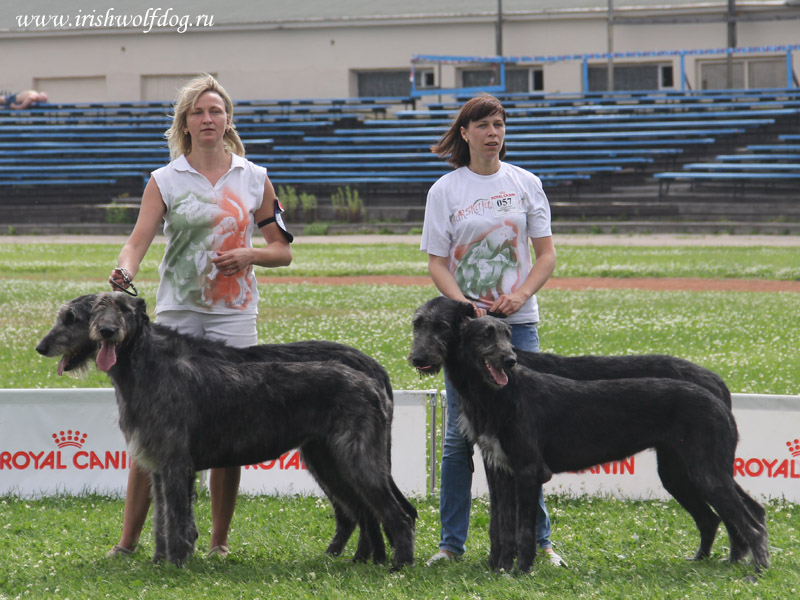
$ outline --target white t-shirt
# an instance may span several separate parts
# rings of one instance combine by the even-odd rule
[[[448,267],[465,296],[476,301],[478,306],[487,308],[501,295],[513,292],[524,282],[532,267],[529,239],[551,236],[550,207],[539,178],[524,169],[503,162],[495,174],[483,177],[463,166],[443,176],[430,188],[427,199],[421,245],[421,250],[429,254],[447,258]],[[534,295],[518,312],[508,317],[508,323],[539,322],[538,305]]]
[[[152,173],[161,193],[166,208],[164,232],[168,240],[164,256],[159,268],[161,280],[156,297],[156,313],[168,310],[190,310],[218,314],[256,314],[259,295],[252,266],[232,276],[222,275],[211,261],[218,251],[252,246],[251,235],[254,228],[254,214],[262,204],[267,173],[265,169],[237,155],[232,155],[231,168],[213,185],[190,165],[184,155]]]

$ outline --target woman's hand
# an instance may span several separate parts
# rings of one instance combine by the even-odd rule
[[[236,248],[228,250],[219,251],[212,261],[220,273],[226,276],[233,276],[242,271],[254,263],[251,249],[247,248]]]
[[[524,293],[516,292],[512,292],[514,293],[501,295],[492,305],[489,309],[490,312],[497,313],[507,316],[514,314],[520,310],[529,298]]]
[[[121,289],[127,289],[130,287],[133,277],[127,269],[121,267],[117,267],[112,270],[109,278],[109,282],[111,285],[113,291],[118,291]]]

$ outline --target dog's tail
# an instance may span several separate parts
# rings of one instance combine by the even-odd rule
[[[391,476],[390,479],[390,485],[392,493],[398,502],[399,502],[407,516],[414,521],[416,521],[418,517],[418,513],[416,509],[399,489]]]

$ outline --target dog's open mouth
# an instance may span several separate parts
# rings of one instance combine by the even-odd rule
[[[57,369],[57,374],[61,377],[64,373],[82,369],[85,365],[87,360],[96,353],[97,347],[93,345],[86,345],[76,351],[71,353],[65,353],[58,362]]]
[[[434,365],[424,365],[422,366],[415,366],[415,370],[416,369],[420,376],[431,376],[436,375],[439,371],[441,367]]]
[[[112,342],[108,340],[103,340],[101,343],[100,349],[97,355],[96,362],[97,365],[100,370],[106,372],[110,370],[115,364],[117,360],[116,349],[116,345]]]
[[[488,361],[484,361],[487,369],[498,386],[503,387],[508,384],[508,377],[504,370],[494,368]]]
[[[64,354],[60,360],[57,366],[57,372],[58,376],[62,376],[65,371],[71,370],[71,362],[74,356],[69,354]]]

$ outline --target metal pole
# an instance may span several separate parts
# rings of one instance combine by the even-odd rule
[[[732,89],[734,85],[734,69],[733,54],[731,50],[737,46],[736,15],[736,4],[735,0],[728,0],[727,29],[727,49],[728,47],[726,70],[726,85],[728,89]]]
[[[437,438],[436,434],[437,424],[437,396],[438,392],[435,390],[429,390],[428,395],[430,410],[430,459],[429,470],[430,474],[429,483],[429,492],[432,496],[435,492],[437,479],[436,472],[437,474]]]
[[[614,11],[613,0],[608,0],[607,45],[607,51],[608,55],[607,60],[607,91],[612,92],[614,91],[614,65],[612,55],[614,51],[614,37],[613,33],[614,17]]]
[[[503,55],[503,40],[502,23],[503,17],[502,0],[497,0],[497,6],[496,37],[496,54],[498,57]]]
[[[681,52],[680,57],[680,66],[681,88],[681,92],[686,92],[686,81],[685,58],[685,54]]]

